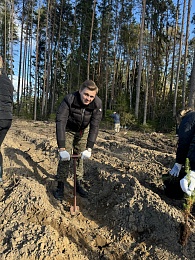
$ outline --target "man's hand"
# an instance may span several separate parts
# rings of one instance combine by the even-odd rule
[[[62,161],[69,161],[70,159],[70,154],[65,150],[61,150],[63,151],[59,151],[60,159]]]
[[[170,175],[177,177],[178,177],[181,169],[182,165],[178,163],[175,163],[173,167],[169,173],[170,173]]]
[[[187,174],[184,178],[180,180],[180,184],[181,188],[183,191],[184,192],[189,196],[191,196],[195,188],[195,171],[190,171],[189,177]]]
[[[83,151],[81,154],[81,159],[89,159],[91,156],[91,148],[87,148],[89,149]]]

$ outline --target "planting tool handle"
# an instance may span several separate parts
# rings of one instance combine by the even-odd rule
[[[76,159],[81,158],[81,154],[73,154],[72,153],[71,158]]]
[[[74,203],[73,207],[72,205],[70,209],[71,215],[75,215],[78,214],[79,210],[79,208],[76,204],[76,160],[79,158],[81,158],[81,154],[75,155],[77,154],[72,154],[71,157],[73,159],[74,163],[73,168],[74,166]]]

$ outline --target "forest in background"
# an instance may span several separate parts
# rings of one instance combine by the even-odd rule
[[[109,114],[115,110],[121,114],[121,123],[124,127],[136,122],[141,125],[152,125],[156,131],[169,131],[175,126],[174,117],[177,110],[188,106],[194,109],[195,77],[195,37],[190,37],[190,24],[195,24],[195,15],[192,15],[192,0],[179,0],[175,1],[169,0],[84,0],[76,1],[54,0],[3,0],[0,4],[0,52],[6,63],[6,72],[12,81],[16,70],[18,81],[14,101],[14,115],[36,120],[45,120],[54,119],[56,110],[65,94],[77,90],[82,82],[87,79],[93,79],[99,87],[99,95],[103,102],[104,119],[109,118]],[[18,60],[18,68],[14,68],[15,60]]]

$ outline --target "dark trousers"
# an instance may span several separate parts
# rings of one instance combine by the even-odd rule
[[[0,119],[0,178],[2,178],[3,174],[3,159],[1,151],[1,146],[8,131],[11,126],[12,120],[2,119]]]

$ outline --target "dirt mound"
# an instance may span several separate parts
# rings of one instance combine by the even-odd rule
[[[62,202],[57,201],[53,196],[53,192],[56,187],[55,177],[58,159],[57,148],[55,136],[55,124],[46,122],[28,122],[14,119],[12,126],[2,146],[2,151],[4,158],[4,181],[0,189],[0,228],[1,232],[0,259],[12,260],[71,259],[107,259],[111,260],[140,259],[194,259],[195,251],[195,228],[194,223],[195,215],[193,211],[189,218],[190,236],[186,245],[182,247],[179,242],[180,234],[180,227],[184,220],[183,211],[182,212],[184,200],[176,200],[165,197],[162,174],[166,174],[174,162],[175,155],[176,139],[169,138],[164,135],[155,133],[151,134],[132,132],[122,132],[115,134],[111,131],[100,130],[96,145],[93,150],[93,155],[91,159],[85,162],[85,178],[89,188],[89,199],[77,197],[77,204],[80,210],[78,216],[71,216],[70,208],[73,203],[73,179],[71,173],[65,187],[65,196]]]

